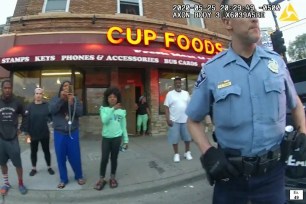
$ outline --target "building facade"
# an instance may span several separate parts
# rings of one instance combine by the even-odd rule
[[[191,93],[201,67],[204,63],[228,45],[229,39],[218,16],[218,2],[213,0],[201,0],[197,1],[181,0],[106,0],[102,2],[95,0],[18,0],[14,14],[9,21],[8,34],[0,35],[0,65],[3,69],[2,77],[12,77],[14,93],[26,104],[32,101],[34,88],[39,86],[44,88],[46,101],[57,94],[61,81],[68,80],[73,81],[75,94],[83,103],[86,116],[82,120],[83,130],[83,134],[93,134],[87,130],[100,131],[100,120],[97,114],[102,102],[104,90],[110,86],[116,86],[121,89],[123,97],[123,104],[127,111],[128,127],[129,134],[134,134],[136,130],[136,117],[135,104],[141,95],[146,95],[152,114],[150,128],[152,135],[164,135],[167,131],[164,113],[163,101],[167,92],[172,88],[173,83],[172,78],[179,75],[183,80],[183,88]]]

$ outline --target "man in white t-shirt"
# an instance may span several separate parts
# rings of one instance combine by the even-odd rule
[[[168,142],[173,145],[174,155],[173,159],[175,163],[180,161],[180,156],[178,152],[178,145],[180,138],[185,142],[185,150],[184,157],[188,160],[192,159],[191,153],[189,149],[190,145],[191,137],[187,128],[187,116],[185,112],[190,99],[190,96],[188,92],[181,89],[181,78],[177,77],[174,80],[174,90],[168,92],[165,99],[164,104],[166,108],[166,120],[169,128],[168,131]]]

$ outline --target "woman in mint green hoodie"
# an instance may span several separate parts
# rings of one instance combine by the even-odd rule
[[[111,163],[111,176],[109,182],[110,188],[115,188],[118,186],[118,182],[116,181],[115,176],[117,168],[117,161],[120,147],[123,139],[123,146],[127,149],[128,140],[128,136],[126,126],[126,110],[123,110],[121,106],[121,95],[119,89],[115,87],[109,87],[104,93],[103,106],[100,107],[100,115],[102,123],[102,156],[100,166],[100,178],[97,182],[95,186],[95,190],[102,190],[106,184],[105,175],[107,164],[110,157]]]

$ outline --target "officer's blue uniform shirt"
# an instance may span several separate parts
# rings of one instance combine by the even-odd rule
[[[219,145],[223,148],[228,148],[237,149],[241,151],[242,156],[253,156],[263,154],[280,143],[284,135],[286,112],[286,106],[291,109],[296,107],[296,92],[285,63],[277,53],[257,46],[252,58],[251,66],[248,66],[245,61],[230,48],[226,51],[221,52],[205,64],[200,73],[197,81],[189,104],[186,111],[187,116],[194,121],[202,121],[209,112],[212,104],[213,110],[213,120],[216,128],[215,131]]]

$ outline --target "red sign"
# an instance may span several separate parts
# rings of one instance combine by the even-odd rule
[[[147,48],[146,47],[142,48],[129,46],[115,46],[96,44],[44,44],[46,45],[39,44],[37,45],[32,45],[16,46],[8,50],[0,59],[1,64],[27,63],[32,62],[56,62],[60,61],[64,62],[75,61],[99,61],[122,62],[136,62],[160,64],[169,64],[189,66],[199,67],[211,57],[209,56],[176,51],[170,51],[165,49]]]

